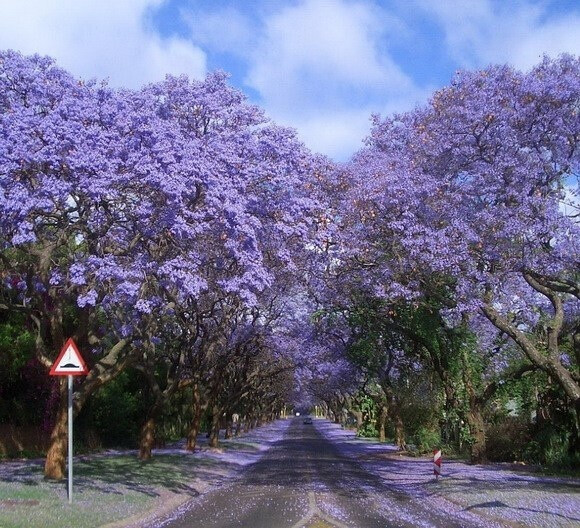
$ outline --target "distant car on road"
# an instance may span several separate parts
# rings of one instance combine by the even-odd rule
[[[308,416],[303,419],[303,424],[312,424],[313,422],[311,417]]]

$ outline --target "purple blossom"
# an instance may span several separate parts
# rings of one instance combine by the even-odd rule
[[[77,305],[82,308],[88,306],[95,306],[98,298],[98,294],[95,290],[91,289],[84,294],[78,296],[77,301]]]

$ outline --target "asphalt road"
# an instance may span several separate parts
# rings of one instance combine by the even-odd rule
[[[301,418],[295,418],[288,428],[284,438],[275,444],[262,459],[250,467],[230,484],[215,490],[192,502],[186,511],[164,524],[163,528],[191,528],[196,527],[237,528],[341,528],[345,527],[370,528],[432,526],[449,528],[466,526],[465,521],[455,520],[443,514],[424,508],[418,500],[389,487],[378,477],[364,470],[357,462],[341,454],[336,446],[318,432],[316,419],[312,425],[303,424]]]

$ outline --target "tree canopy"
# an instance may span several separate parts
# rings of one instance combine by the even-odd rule
[[[72,335],[86,353],[91,373],[75,385],[75,411],[78,415],[99,388],[126,372],[135,372],[148,395],[140,442],[142,459],[150,457],[156,428],[167,409],[188,395],[189,445],[192,450],[205,412],[215,444],[224,416],[231,429],[234,414],[250,422],[279,414],[285,405],[320,406],[340,421],[350,415],[376,423],[382,438],[392,429],[395,440],[404,447],[407,435],[424,439],[436,430],[441,439],[460,443],[468,436],[474,460],[484,458],[489,405],[507,387],[530,406],[525,379],[537,377],[536,403],[550,391],[550,409],[561,409],[570,450],[580,447],[580,228],[579,223],[580,59],[570,56],[546,59],[527,73],[503,65],[459,74],[425,104],[409,112],[374,118],[364,146],[348,163],[338,164],[308,151],[291,130],[276,125],[228,84],[225,72],[210,73],[203,81],[174,76],[136,90],[112,89],[105,83],[79,81],[49,59],[7,51],[0,53],[0,335],[13,335],[15,324],[22,328],[23,351],[0,360],[12,374],[32,351],[38,365],[49,367],[65,339]],[[64,469],[65,408],[63,399],[53,421],[52,440],[45,469],[47,475],[61,479]]]

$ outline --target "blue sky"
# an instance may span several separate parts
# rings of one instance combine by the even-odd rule
[[[263,107],[276,122],[296,128],[300,136],[311,149],[343,161],[358,149],[368,132],[371,112],[385,114],[409,109],[426,100],[434,90],[448,83],[456,70],[480,68],[492,63],[508,63],[525,70],[537,63],[544,53],[553,56],[566,52],[580,55],[580,3],[572,0],[159,0],[0,0],[0,48],[53,56],[59,64],[81,78],[108,78],[111,85],[133,87],[162,79],[167,72],[201,78],[210,70],[221,69],[231,73],[231,83],[246,93],[250,100]]]

